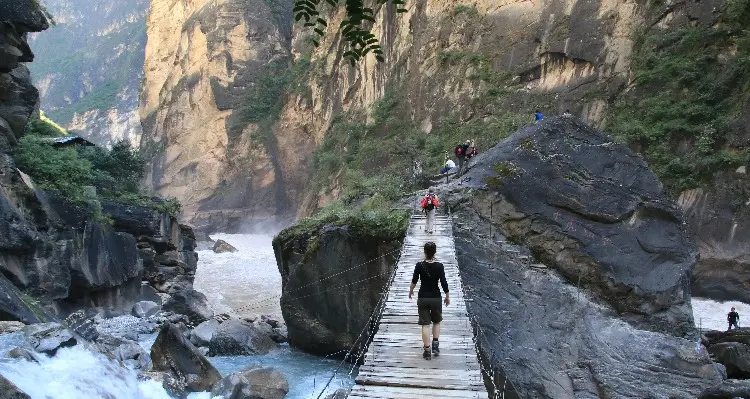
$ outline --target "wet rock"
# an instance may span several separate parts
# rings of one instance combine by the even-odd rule
[[[32,353],[23,348],[17,347],[8,351],[7,356],[10,358],[18,359],[22,359],[31,362],[37,362],[36,358],[34,357]]]
[[[164,324],[151,350],[151,356],[154,370],[168,372],[184,385],[188,389],[192,391],[209,391],[221,378],[220,374],[200,352],[196,347],[189,342],[174,324]]]
[[[138,378],[159,382],[162,386],[172,398],[186,398],[188,394],[187,390],[186,381],[177,379],[175,376],[168,372],[154,371],[141,371]]]
[[[220,324],[217,320],[213,319],[204,322],[195,327],[191,333],[190,338],[191,343],[197,346],[208,346],[214,334],[219,327]]]
[[[219,239],[214,244],[212,248],[212,250],[216,253],[237,252],[238,250],[230,244],[223,240]]]
[[[1,375],[0,376],[0,399],[32,399],[29,395],[22,391],[14,384],[10,381]]]
[[[232,319],[222,323],[216,331],[211,339],[209,347],[210,351],[210,356],[233,355],[251,355],[266,354],[271,350],[278,347],[278,344],[271,339],[267,333],[259,329],[257,325],[242,320]]]
[[[741,379],[746,379],[750,378],[750,346],[736,342],[725,342],[712,345],[708,348],[709,352],[717,361],[725,366],[728,378]]]
[[[276,328],[280,326],[283,322],[278,316],[274,315],[262,315],[261,318],[262,321],[268,324],[273,328]]]
[[[61,348],[70,347],[75,346],[77,342],[71,331],[64,327],[58,323],[40,323],[26,326],[23,330],[27,340],[34,349],[38,352],[47,354],[53,356]]]
[[[206,296],[199,292],[192,289],[172,293],[171,297],[163,304],[163,310],[186,315],[190,320],[193,325],[197,325],[207,320],[213,316],[213,312],[209,309]]]
[[[211,392],[213,396],[221,396],[227,399],[281,399],[285,397],[289,390],[288,382],[284,374],[277,370],[272,368],[254,368],[234,373],[226,377],[216,384]]]
[[[750,381],[746,380],[735,380],[731,379],[704,390],[698,397],[698,399],[725,399],[746,398],[750,398]]]
[[[198,347],[198,351],[204,356],[208,356],[209,352],[209,348],[204,346],[200,347]]]
[[[24,323],[16,321],[0,321],[0,334],[7,333],[11,333],[19,331],[23,329],[26,325]]]
[[[162,309],[157,303],[150,301],[142,301],[135,304],[132,309],[132,315],[137,317],[144,318],[148,318],[158,313]]]

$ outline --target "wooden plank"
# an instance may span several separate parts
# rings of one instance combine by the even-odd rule
[[[487,397],[474,346],[472,325],[469,321],[461,283],[461,276],[457,267],[450,220],[444,217],[435,220],[435,234],[426,234],[424,230],[425,218],[412,218],[399,263],[395,280],[389,289],[379,327],[364,359],[365,363],[360,369],[349,398],[409,399],[420,398],[453,399]],[[422,358],[421,328],[417,324],[417,298],[408,299],[408,292],[415,264],[423,259],[423,243],[427,241],[435,241],[438,246],[437,258],[445,265],[446,278],[451,292],[451,305],[443,308],[444,319],[441,325],[441,355],[429,361]]]

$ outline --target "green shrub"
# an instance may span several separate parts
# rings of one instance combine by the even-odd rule
[[[19,144],[15,151],[14,156],[19,168],[33,179],[35,183],[44,188],[58,190],[65,196],[75,201],[84,201],[84,187],[91,184],[93,175],[91,162],[79,156],[78,152],[74,147],[56,148],[52,146],[50,141],[42,137],[34,135],[26,135],[19,140]]]
[[[27,134],[45,137],[59,137],[67,135],[67,131],[46,116],[44,112],[40,111],[39,118],[31,117],[27,123],[26,130]]]
[[[140,193],[140,182],[145,175],[146,162],[137,149],[132,149],[128,141],[121,141],[114,144],[110,150],[99,147],[84,147],[79,150],[82,156],[92,164],[93,172],[92,185],[96,187],[99,194],[107,198],[117,198],[125,193]]]
[[[632,61],[636,89],[620,97],[611,108],[606,127],[622,141],[641,148],[651,168],[672,191],[676,192],[708,183],[715,172],[748,162],[748,152],[746,148],[727,149],[727,138],[730,122],[736,118],[747,103],[750,85],[750,19],[731,21],[738,16],[746,15],[750,1],[736,0],[728,4],[729,9],[733,10],[727,25],[718,25],[714,27],[690,26],[664,31],[647,30],[637,34]]]

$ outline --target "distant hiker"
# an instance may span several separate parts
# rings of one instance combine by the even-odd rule
[[[466,157],[466,159],[469,159],[474,156],[478,154],[478,152],[475,145],[475,141],[471,140],[467,148],[465,153]]]
[[[728,330],[727,331],[731,330],[734,325],[735,329],[739,328],[738,323],[739,317],[740,317],[738,313],[736,312],[734,307],[732,307],[730,312],[727,315],[728,326]]]
[[[440,326],[442,319],[442,306],[440,289],[437,285],[439,281],[445,294],[444,304],[448,307],[450,303],[449,290],[445,275],[444,265],[435,259],[436,247],[435,242],[426,242],[424,248],[425,260],[416,264],[409,293],[410,300],[417,282],[421,279],[421,284],[418,294],[417,306],[418,310],[418,323],[421,327],[424,353],[423,357],[428,361],[434,356],[439,356],[440,352],[439,346]],[[430,324],[432,324],[432,343],[430,347]]]
[[[441,170],[440,174],[442,175],[446,174],[452,169],[456,167],[456,166],[455,162],[451,159],[447,159],[447,160],[444,165],[444,166]]]
[[[466,154],[468,150],[470,144],[470,140],[467,140],[464,144],[460,144],[456,146],[454,152],[458,160],[458,169],[456,173],[457,176],[460,176],[463,170],[464,164],[466,158]]]
[[[439,200],[435,194],[433,189],[429,189],[428,193],[421,199],[420,204],[422,209],[425,213],[426,217],[426,226],[425,228],[428,233],[432,234],[433,232],[436,209],[439,205]]]
[[[537,122],[543,119],[543,115],[540,110],[537,109],[535,112],[535,122]]]

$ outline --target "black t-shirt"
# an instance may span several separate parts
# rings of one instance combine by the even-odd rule
[[[416,264],[412,281],[415,285],[421,278],[422,282],[418,294],[418,298],[441,298],[441,294],[438,285],[438,281],[446,294],[449,292],[448,286],[444,271],[444,265],[439,262],[431,262],[423,261]]]
[[[737,321],[738,318],[739,320],[739,315],[737,312],[733,311],[728,313],[728,320],[729,322],[733,322]]]

